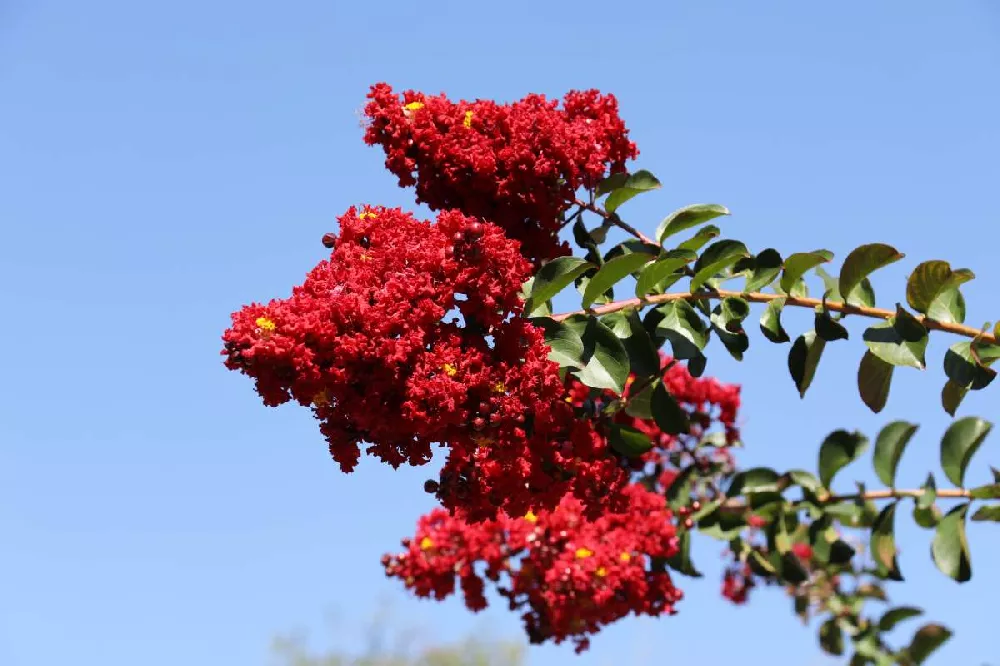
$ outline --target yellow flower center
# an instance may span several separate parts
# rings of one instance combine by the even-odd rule
[[[492,437],[479,435],[473,438],[473,441],[479,446],[488,446],[494,444],[496,440]]]
[[[501,394],[506,392],[506,385],[502,382],[498,382],[493,385],[492,390],[494,393]]]
[[[326,391],[324,390],[316,394],[313,399],[313,405],[320,406],[329,404],[329,397]]]
[[[463,124],[465,128],[470,128],[471,126],[473,115],[473,111],[470,110],[465,112],[464,121],[463,119]]]
[[[446,363],[442,366],[442,370],[450,377],[454,377],[458,372],[457,368],[452,365],[448,363]]]
[[[531,523],[537,523],[538,517],[532,512],[534,511],[529,510],[524,517],[525,520]]]
[[[576,550],[575,555],[577,559],[584,559],[589,557],[593,555],[592,551],[586,548],[580,548]]]
[[[601,566],[595,572],[598,577],[605,577],[607,574],[607,570],[605,567]]]
[[[369,210],[366,210],[359,214],[359,219],[363,220],[366,219],[371,218],[373,219],[377,217],[377,214]]]
[[[424,103],[418,101],[416,102],[412,102],[405,105],[404,104],[404,108],[409,111],[417,111],[425,107]]]
[[[368,254],[363,254],[359,257],[362,262],[366,262],[370,260],[370,258]]]
[[[270,319],[266,317],[257,318],[255,322],[258,328],[266,332],[273,332],[276,328],[276,324]]]
[[[420,546],[421,550],[426,551],[432,548],[434,544],[433,540],[428,537],[424,537],[420,542]]]
[[[631,558],[630,554],[626,552],[622,552],[620,556],[620,560],[623,562],[629,562]]]

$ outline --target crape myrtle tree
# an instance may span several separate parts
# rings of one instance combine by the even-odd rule
[[[942,408],[954,417],[965,395],[992,383],[1000,328],[967,326],[961,287],[974,273],[935,258],[916,264],[889,308],[878,306],[869,275],[904,257],[893,245],[877,243],[856,247],[834,270],[829,250],[752,249],[715,226],[730,212],[721,205],[697,203],[669,214],[650,235],[629,224],[619,212],[630,199],[661,187],[654,174],[629,166],[638,155],[611,95],[573,91],[559,101],[532,94],[514,103],[454,100],[377,84],[367,97],[364,141],[385,151],[387,169],[437,215],[428,222],[398,208],[365,205],[348,209],[321,242],[331,251],[286,298],[242,307],[223,336],[225,365],[252,378],[266,406],[294,401],[312,410],[333,458],[345,473],[354,470],[363,451],[392,466],[425,464],[443,455],[440,474],[423,485],[441,506],[420,519],[401,552],[383,557],[385,573],[419,596],[441,600],[460,590],[471,611],[485,608],[487,585],[521,615],[530,642],[570,642],[581,652],[600,628],[630,614],[669,615],[682,609],[681,577],[701,575],[689,556],[692,538],[718,539],[728,550],[721,595],[736,604],[746,603],[754,587],[773,586],[785,591],[802,620],[818,619],[821,648],[857,664],[921,664],[952,634],[936,622],[920,625],[906,644],[892,644],[885,633],[923,613],[916,607],[887,605],[886,582],[903,580],[897,563],[894,524],[910,518],[929,531],[930,555],[943,574],[962,584],[972,578],[965,521],[1000,521],[1000,471],[989,486],[967,487],[966,468],[993,426],[979,417],[961,416],[942,433],[919,433],[915,422],[889,422],[871,439],[857,430],[835,430],[819,444],[816,470],[741,469],[736,460],[740,387],[704,377],[709,350],[742,359],[751,343],[745,324],[756,306],[761,338],[788,348],[787,371],[801,395],[809,388],[827,344],[854,344],[859,348],[858,385],[861,400],[876,413],[886,405],[894,374],[926,367],[925,349],[931,333],[955,338],[943,360]],[[940,442],[940,465],[919,488],[897,488],[895,470],[911,439],[933,437]],[[845,487],[836,473],[870,451],[882,488]],[[786,307],[814,310],[813,329],[792,337],[780,321]],[[575,288],[582,299],[578,311],[554,313],[552,297]],[[608,248],[607,235],[615,227],[631,237]],[[864,332],[849,334],[845,320],[866,322]],[[577,250],[559,236],[568,226]]]

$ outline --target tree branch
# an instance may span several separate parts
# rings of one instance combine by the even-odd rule
[[[615,213],[610,213],[595,205],[576,198],[575,203],[583,209],[590,211],[600,216],[612,224],[622,229],[628,233],[634,236],[644,243],[650,245],[659,249],[660,245],[624,221]]]
[[[895,311],[879,308],[852,305],[847,303],[826,301],[822,299],[799,297],[757,292],[746,293],[737,291],[716,289],[708,291],[693,293],[675,293],[652,295],[622,300],[583,310],[557,314],[550,317],[557,322],[574,315],[583,314],[603,315],[629,308],[681,300],[693,301],[723,299],[729,297],[734,297],[757,303],[766,303],[779,299],[785,299],[785,305],[813,309],[820,305],[831,311],[885,320],[895,316]],[[966,325],[938,321],[922,315],[914,315],[927,329],[943,331],[970,338],[976,338],[990,344],[998,344],[997,336]]]

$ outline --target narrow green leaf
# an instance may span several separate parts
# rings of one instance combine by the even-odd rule
[[[898,501],[886,506],[880,513],[874,524],[870,540],[870,545],[873,557],[883,570],[883,575],[893,581],[902,581],[903,579],[898,567],[897,556],[894,534],[894,527],[895,511],[898,505]]]
[[[792,470],[787,473],[791,481],[795,484],[810,492],[815,493],[822,489],[822,484],[816,476],[809,472],[802,470]]]
[[[652,443],[648,436],[636,429],[626,426],[618,424],[612,424],[610,428],[608,440],[611,446],[620,454],[627,457],[634,457],[642,455],[652,448]]]
[[[763,334],[770,341],[777,344],[789,342],[790,338],[781,323],[780,318],[781,312],[785,302],[785,298],[780,298],[769,301],[760,318],[760,327]]]
[[[858,382],[859,392],[864,403],[875,413],[881,412],[887,401],[890,389],[894,366],[874,355],[870,351],[866,351],[859,366],[858,375]]]
[[[806,581],[809,577],[808,571],[804,567],[800,559],[793,552],[786,552],[782,555],[781,562],[781,577],[784,581],[793,585],[797,585]]]
[[[844,652],[844,641],[842,631],[837,621],[837,618],[833,617],[824,622],[821,626],[819,632],[819,643],[824,652],[834,656],[841,656]]]
[[[621,340],[606,326],[595,318],[589,318],[580,337],[584,347],[584,356],[585,366],[574,373],[584,384],[593,388],[610,389],[620,394],[629,375],[630,363],[627,352]]]
[[[849,332],[840,322],[833,319],[827,310],[821,309],[815,315],[814,327],[816,332],[819,337],[828,342],[844,339],[849,339]]]
[[[630,363],[631,372],[638,377],[646,377],[658,374],[661,366],[661,360],[654,342],[649,335],[639,318],[637,310],[631,309],[624,315],[626,332],[622,335],[618,335],[625,346]]]
[[[749,256],[749,251],[743,243],[735,240],[721,240],[709,246],[698,259],[693,269],[695,274],[691,280],[690,291],[694,292],[699,288],[709,279],[734,264],[742,258]]]
[[[918,429],[917,425],[903,421],[894,421],[885,426],[877,436],[873,455],[874,467],[879,479],[888,486],[895,488],[895,478],[898,465],[906,446]]]
[[[992,428],[992,424],[982,419],[970,416],[957,420],[951,424],[941,440],[941,464],[948,479],[957,486],[962,487],[966,469],[972,457],[976,452]]]
[[[1000,484],[988,484],[971,489],[970,494],[973,499],[982,499],[986,500],[991,499],[1000,499]]]
[[[609,213],[613,213],[625,202],[644,192],[660,188],[661,184],[653,174],[645,170],[640,170],[628,176],[622,185],[610,193],[605,202],[605,210]]]
[[[781,272],[783,261],[779,252],[772,248],[767,248],[753,258],[751,269],[747,277],[744,292],[757,292],[773,282]]]
[[[784,270],[780,282],[781,287],[787,294],[793,287],[809,270],[832,260],[834,255],[828,250],[822,249],[811,252],[795,253],[787,258],[784,263]]]
[[[839,292],[847,298],[848,303],[852,302],[852,292],[861,281],[875,271],[901,259],[905,256],[894,248],[885,244],[875,243],[860,246],[854,250],[846,257],[839,276]]]
[[[837,472],[864,453],[869,444],[868,438],[858,432],[849,432],[845,430],[837,430],[828,435],[820,447],[819,458],[819,477],[824,486],[828,488]]]
[[[800,394],[803,398],[813,379],[825,345],[825,341],[817,336],[815,331],[810,331],[797,338],[793,344],[788,357],[788,365],[790,373]]]
[[[720,235],[721,231],[716,225],[707,225],[697,231],[694,236],[678,245],[677,249],[684,250],[697,251],[707,243]]]
[[[590,280],[585,291],[583,299],[583,308],[589,308],[597,298],[618,282],[654,259],[656,255],[638,252],[634,252],[615,257],[603,265]]]
[[[726,207],[716,204],[694,204],[676,210],[661,221],[656,231],[656,240],[662,245],[665,239],[672,235],[702,224],[718,217],[730,215],[730,211]]]
[[[653,392],[655,387],[651,385],[646,387],[637,394],[631,396],[626,405],[625,410],[627,414],[636,418],[647,420],[653,418],[651,401]]]
[[[939,523],[942,516],[941,511],[937,505],[932,505],[926,508],[922,508],[915,506],[913,512],[913,518],[917,525],[925,529],[935,529]]]
[[[953,288],[941,292],[929,305],[926,313],[929,318],[944,323],[964,323],[966,315],[966,306],[964,298],[958,288]]]
[[[875,356],[895,366],[906,366],[921,369],[925,367],[925,354],[928,338],[925,330],[922,339],[910,341],[903,336],[913,334],[896,316],[886,321],[875,325],[866,330],[863,337],[868,348]]]
[[[951,638],[952,632],[944,626],[937,624],[927,624],[917,631],[909,646],[905,650],[908,662],[918,666],[924,663],[929,656]]]
[[[922,609],[906,606],[891,609],[884,613],[878,623],[878,626],[881,631],[886,632],[893,630],[900,622],[917,617],[923,614]]]
[[[960,269],[953,271],[947,261],[933,260],[923,262],[916,267],[908,279],[906,291],[907,301],[914,310],[922,313],[926,313],[936,298],[944,291],[955,288],[964,283],[974,279],[974,274],[969,269]]]
[[[651,409],[653,417],[658,427],[665,433],[674,435],[689,432],[690,424],[686,410],[682,409],[675,399],[661,382],[654,388],[651,400]]]
[[[958,407],[965,396],[968,393],[969,389],[950,380],[948,380],[943,387],[941,396],[942,406],[949,415],[953,417],[956,412]]]
[[[645,266],[642,270],[637,281],[635,290],[636,296],[640,297],[658,292],[656,288],[658,284],[670,275],[680,269],[688,263],[697,259],[697,255],[693,250],[678,250],[669,251],[656,261]]]
[[[586,271],[596,267],[595,265],[576,257],[567,256],[554,259],[541,267],[535,276],[532,285],[529,299],[525,306],[525,312],[532,313],[536,307],[548,301]]]
[[[965,518],[970,504],[963,504],[954,508],[940,520],[932,545],[932,557],[938,569],[951,578],[959,582],[966,582],[971,579],[971,563],[965,529]]]
[[[1000,505],[994,505],[992,506],[981,506],[971,518],[972,521],[983,522],[1000,522]]]

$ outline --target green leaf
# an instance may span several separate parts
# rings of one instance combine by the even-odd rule
[[[849,339],[849,334],[847,329],[840,323],[832,318],[827,310],[822,309],[816,313],[814,327],[816,332],[819,337],[828,342],[844,339]]]
[[[628,401],[625,408],[625,412],[632,417],[647,420],[653,418],[651,404],[654,386],[650,385],[644,388],[637,394],[631,396]]]
[[[919,426],[903,421],[894,421],[885,426],[877,436],[873,455],[874,467],[878,477],[885,484],[894,488],[897,468],[905,448],[917,430]]]
[[[968,341],[954,343],[946,353],[944,359],[944,370],[950,381],[960,386],[973,390],[979,390],[989,385],[996,376],[997,372],[988,366],[994,362],[992,360],[984,362],[973,351],[972,343]]]
[[[809,574],[798,557],[791,552],[787,552],[782,555],[781,562],[781,579],[793,585],[797,585],[804,582],[809,579]]]
[[[870,543],[873,558],[884,570],[883,574],[891,580],[902,582],[903,578],[898,567],[894,534],[894,525],[895,511],[899,501],[886,506],[880,513],[874,524],[871,536]]]
[[[842,631],[835,617],[832,617],[822,624],[819,631],[819,642],[822,649],[827,653],[834,656],[841,656],[844,652],[844,641]]]
[[[988,484],[971,489],[970,496],[974,499],[1000,499],[1000,484]]]
[[[972,521],[983,522],[987,521],[992,522],[1000,522],[1000,505],[994,505],[992,506],[981,506],[971,518]]]
[[[626,426],[618,424],[612,424],[610,428],[609,436],[608,440],[612,448],[620,454],[627,457],[637,457],[649,451],[652,447],[652,443],[648,436],[636,429]]]
[[[822,249],[811,252],[795,253],[787,258],[784,263],[784,270],[780,282],[780,286],[786,293],[790,292],[794,285],[810,270],[821,264],[831,261],[834,255],[828,250]]]
[[[691,305],[685,300],[676,300],[664,304],[658,308],[663,317],[657,325],[657,332],[662,331],[664,336],[671,344],[674,358],[681,360],[694,359],[701,357],[701,353],[708,341],[708,331],[706,325]]]
[[[760,318],[760,327],[763,334],[767,339],[774,343],[778,344],[791,341],[789,337],[782,325],[780,319],[781,312],[785,302],[785,298],[778,298],[773,300],[769,301]]]
[[[535,308],[549,300],[586,271],[596,267],[595,265],[576,257],[567,256],[554,259],[542,266],[534,277],[529,298],[525,306],[525,312],[532,313]]]
[[[897,317],[893,317],[888,320],[868,328],[863,335],[866,344],[871,353],[894,366],[906,366],[921,369],[925,367],[925,352],[928,340],[925,329],[923,336],[918,340],[908,340],[905,336],[913,337],[914,332],[908,328],[905,322]]]
[[[816,335],[815,330],[798,337],[793,344],[788,357],[788,365],[790,373],[800,394],[803,398],[813,379],[825,345],[825,341]]]
[[[640,170],[628,176],[622,185],[610,193],[605,202],[605,210],[610,214],[615,212],[625,202],[644,192],[660,188],[661,184],[653,174],[645,170]]]
[[[819,477],[824,486],[828,488],[837,472],[864,453],[869,444],[868,438],[858,432],[849,432],[845,430],[837,430],[828,435],[820,447],[819,458]]]
[[[625,321],[624,334],[617,334],[625,346],[630,363],[631,372],[640,377],[659,374],[661,363],[660,357],[655,345],[638,316],[637,310],[631,308],[624,316]]]
[[[982,419],[970,416],[957,420],[951,424],[941,440],[941,463],[947,477],[952,483],[959,487],[963,485],[965,472],[970,460],[991,430],[992,424]]]
[[[913,514],[914,521],[921,527],[925,529],[933,529],[938,525],[942,515],[940,510],[936,505],[932,505],[926,508],[914,507]]]
[[[624,186],[630,175],[624,172],[620,172],[611,175],[601,181],[597,186],[595,192],[595,199],[600,197]]]
[[[727,492],[727,497],[735,497],[741,494],[746,495],[758,493],[770,493],[777,492],[778,488],[779,474],[770,468],[756,467],[738,473],[734,476]]]
[[[584,356],[584,344],[576,328],[569,324],[557,322],[547,317],[531,319],[533,324],[543,329],[546,343],[550,348],[548,359],[559,364],[560,367],[581,368],[585,365]],[[578,315],[572,318],[577,323],[585,323],[585,317]]]
[[[951,638],[952,632],[944,626],[937,624],[927,624],[917,631],[909,646],[904,650],[908,659],[907,663],[911,663],[917,666],[924,663],[927,658]]]
[[[665,433],[675,435],[689,432],[690,424],[687,412],[680,407],[676,400],[667,390],[663,383],[659,383],[653,391],[651,402],[651,408],[654,420],[659,428]]]
[[[971,579],[971,564],[965,530],[965,517],[970,504],[964,504],[954,508],[940,520],[932,545],[932,557],[939,570],[958,582],[966,582]]]
[[[916,267],[908,279],[906,291],[907,301],[914,310],[926,314],[932,303],[942,292],[956,288],[960,285],[971,280],[975,277],[971,270],[965,269],[952,270],[948,262],[939,260],[924,261]]]
[[[756,292],[768,285],[779,275],[783,265],[782,257],[778,251],[772,248],[767,248],[754,257],[751,270],[747,277],[744,292]]]
[[[926,314],[931,319],[944,323],[964,323],[966,315],[966,307],[964,298],[958,288],[953,288],[942,292],[934,299],[928,307]]]
[[[695,567],[691,558],[691,532],[686,531],[680,531],[677,536],[678,540],[678,552],[671,558],[667,558],[667,564],[675,571],[689,577],[698,578],[703,576]]]
[[[749,256],[749,251],[743,243],[735,240],[721,240],[709,246],[698,259],[693,269],[695,274],[691,280],[690,291],[694,292],[703,285],[709,279],[734,264],[742,258]]]
[[[792,470],[787,473],[789,478],[793,484],[797,485],[810,492],[815,493],[822,489],[822,485],[818,478],[811,473],[803,470]]]
[[[694,236],[678,245],[677,249],[684,250],[697,251],[707,243],[720,235],[721,231],[716,225],[708,225],[699,230]]]
[[[852,292],[861,282],[865,278],[875,271],[902,259],[904,255],[894,248],[885,244],[875,243],[861,246],[852,251],[846,258],[842,267],[839,278],[839,290],[842,295],[846,295],[847,303],[858,304],[853,302]]]
[[[903,606],[890,609],[884,613],[878,623],[880,631],[887,632],[893,630],[900,622],[917,617],[923,614],[922,610],[915,607]]]
[[[920,509],[927,509],[934,505],[937,496],[936,489],[936,485],[933,474],[928,474],[928,478],[922,488],[923,494],[916,499],[916,506]]]
[[[964,397],[968,393],[969,389],[950,380],[948,380],[943,387],[941,397],[942,405],[945,410],[950,416],[954,416],[957,409]]]
[[[584,293],[583,302],[583,308],[589,308],[597,298],[614,285],[655,258],[653,254],[634,252],[615,257],[604,264],[590,280]]]
[[[730,215],[730,211],[726,207],[716,204],[694,204],[676,210],[661,221],[656,231],[656,238],[659,244],[663,244],[664,240],[672,235],[707,222],[718,217]]]
[[[621,340],[606,326],[595,318],[589,318],[586,322],[580,337],[584,347],[583,360],[585,364],[582,368],[574,373],[584,384],[593,388],[602,388],[612,390],[620,394],[629,375],[630,361],[626,350]]]
[[[875,413],[881,412],[885,405],[889,394],[894,367],[870,352],[866,351],[861,361],[858,372],[858,387],[863,402]]]
[[[657,293],[657,285],[666,278],[680,269],[688,263],[697,259],[697,255],[694,251],[675,249],[668,252],[656,261],[645,266],[642,270],[637,281],[635,290],[636,296],[641,297],[653,293]]]

